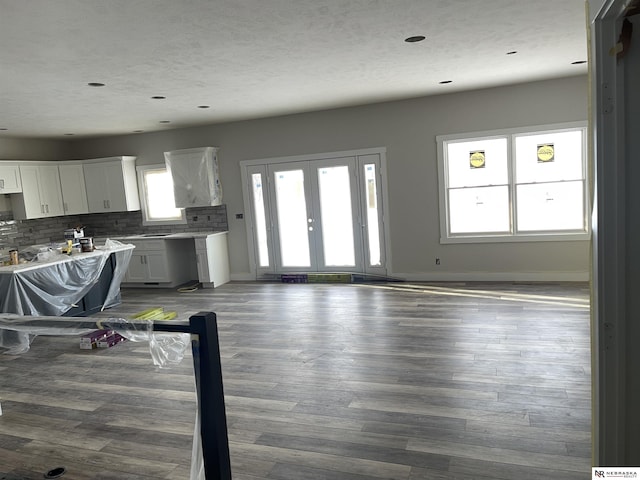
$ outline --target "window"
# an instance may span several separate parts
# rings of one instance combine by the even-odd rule
[[[568,124],[461,135],[437,136],[439,174],[441,243],[502,241],[571,240],[588,238],[585,141],[586,124]]]
[[[172,178],[164,165],[137,166],[138,182],[140,189],[143,219],[143,225],[178,224],[187,224],[184,209],[179,209],[175,207]]]

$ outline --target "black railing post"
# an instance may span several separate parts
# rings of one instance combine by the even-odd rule
[[[192,342],[195,375],[201,426],[200,430],[205,476],[207,480],[231,480],[231,473],[226,418],[222,378],[222,373],[216,319],[216,315],[212,312],[201,312],[190,317],[191,333],[197,335]]]

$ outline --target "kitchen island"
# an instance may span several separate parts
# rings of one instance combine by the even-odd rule
[[[106,246],[98,247],[95,251],[82,253],[76,252],[71,255],[61,254],[56,251],[45,252],[38,255],[37,260],[25,263],[0,267],[0,312],[23,315],[62,316],[74,316],[87,315],[120,303],[120,284],[127,270],[134,246],[117,242],[107,242]]]

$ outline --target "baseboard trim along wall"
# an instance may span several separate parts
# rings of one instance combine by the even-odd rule
[[[442,273],[434,272],[412,273],[394,273],[392,277],[414,282],[427,281],[523,281],[546,282],[586,282],[590,280],[590,275],[588,271],[577,271],[575,272],[470,272]]]
[[[505,281],[503,282],[516,281],[549,282],[586,282],[590,280],[590,275],[588,271],[579,271],[577,272],[467,272],[445,273],[430,272],[414,273],[396,273],[389,275],[389,278],[400,280],[416,282],[436,282],[440,281],[444,282],[453,281],[458,282]],[[231,281],[256,281],[255,274],[246,272],[244,273],[232,273],[230,276]]]

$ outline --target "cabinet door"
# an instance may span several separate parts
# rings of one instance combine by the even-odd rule
[[[88,193],[87,198],[88,208],[90,213],[102,213],[108,211],[107,206],[107,201],[109,196],[108,191],[108,185],[105,176],[104,164],[98,163],[93,164],[86,164],[83,166],[86,189]]]
[[[106,211],[127,211],[126,193],[125,189],[122,164],[119,162],[111,162],[103,165],[103,172],[104,176],[103,180],[108,187],[106,196],[107,204]]]
[[[204,283],[209,283],[213,280],[211,280],[209,264],[209,258],[207,250],[207,238],[196,238],[194,242],[195,243],[196,257],[197,266],[198,274],[198,278],[199,282]]]
[[[66,215],[89,213],[88,206],[83,167],[80,163],[76,165],[59,165],[60,181],[62,189],[63,205],[64,211]]]
[[[40,199],[44,206],[44,212],[45,216],[59,216],[64,215],[64,211],[60,181],[58,166],[53,164],[52,166],[41,166],[37,167],[38,171],[38,181],[40,193]]]
[[[8,166],[6,165],[0,165],[0,194],[21,193],[22,189],[19,170],[19,166],[13,165]]]
[[[20,166],[20,171],[22,180],[23,192],[24,210],[25,218],[29,219],[36,218],[41,218],[45,216],[44,204],[41,202],[38,179],[38,166]]]
[[[169,282],[171,281],[169,269],[166,257],[166,252],[162,251],[147,251],[145,255],[145,259],[147,274],[147,281],[152,282]]]
[[[134,250],[126,273],[123,281],[126,282],[142,283],[147,280],[145,260],[145,253]]]

